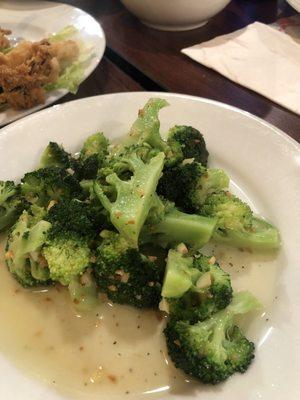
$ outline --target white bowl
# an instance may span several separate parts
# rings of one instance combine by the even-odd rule
[[[145,24],[157,29],[171,31],[180,31],[193,29],[202,26],[208,22],[208,20],[219,12],[231,1],[229,0],[120,0],[124,5]]]

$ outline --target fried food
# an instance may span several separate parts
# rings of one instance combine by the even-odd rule
[[[11,34],[12,32],[11,30],[3,29],[0,28],[0,49],[4,49],[10,46],[10,44],[9,40],[6,36]]]
[[[45,91],[42,87],[47,84],[56,82],[61,71],[70,63],[76,60],[79,54],[79,48],[77,43],[72,40],[66,40],[62,42],[56,42],[52,43],[46,39],[38,42],[23,41],[7,54],[0,54],[0,86],[2,89],[0,96],[0,104],[6,103],[14,109],[26,109],[45,102]]]

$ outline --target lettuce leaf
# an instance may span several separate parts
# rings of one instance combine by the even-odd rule
[[[58,89],[66,89],[73,94],[77,94],[76,93],[80,84],[84,78],[85,63],[90,59],[92,55],[90,50],[85,49],[84,53],[79,56],[78,60],[77,60],[67,67],[64,70],[55,83],[51,83],[44,86],[44,89],[47,91]]]
[[[65,27],[56,33],[50,36],[48,39],[50,43],[52,42],[56,42],[65,40],[70,38],[78,33],[78,29],[75,27],[71,25]]]
[[[73,94],[77,94],[76,93],[80,84],[84,78],[85,63],[89,60],[92,55],[90,49],[84,46],[84,44],[79,41],[77,41],[80,50],[80,54],[77,60],[65,68],[55,83],[51,83],[44,86],[44,89],[47,91],[58,89],[66,89]],[[67,26],[55,34],[52,35],[49,39],[50,42],[62,41],[72,37],[78,33],[78,29],[73,26]]]
[[[2,54],[7,54],[12,50],[13,50],[14,47],[10,46],[11,47],[1,48],[0,51]]]

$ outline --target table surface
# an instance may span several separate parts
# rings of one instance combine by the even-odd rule
[[[237,30],[255,21],[266,23],[271,23],[282,17],[286,17],[297,13],[283,0],[234,0],[220,13],[208,22],[207,26],[186,32],[165,32],[146,27],[124,8],[118,0],[68,0],[63,2],[76,6],[90,13],[100,22],[106,34],[107,46],[104,58],[96,70],[81,86],[77,94],[65,97],[59,102],[105,93],[145,90],[154,91],[164,91],[189,94],[216,100],[238,107],[260,117],[281,129],[300,143],[300,117],[284,108],[256,93],[232,82],[218,73],[191,60],[179,52],[182,48],[211,39],[216,36]]]

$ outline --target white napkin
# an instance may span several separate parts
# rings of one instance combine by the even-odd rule
[[[202,64],[215,70],[233,81],[242,85],[259,93],[294,112],[300,114],[300,44],[287,34],[267,25],[256,22],[243,29],[182,50],[183,53]]]

